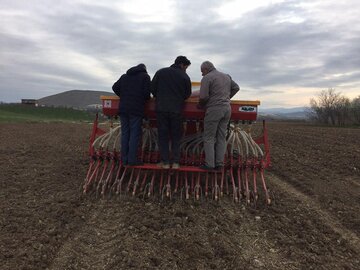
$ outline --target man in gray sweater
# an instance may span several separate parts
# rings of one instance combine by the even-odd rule
[[[226,131],[231,115],[230,99],[240,90],[239,86],[232,79],[229,75],[218,71],[210,61],[206,61],[201,64],[202,77],[200,92],[199,107],[205,108],[206,111],[204,121],[204,131],[203,136],[205,156],[205,164],[199,168],[207,170],[220,169],[224,166],[224,157],[226,149]]]

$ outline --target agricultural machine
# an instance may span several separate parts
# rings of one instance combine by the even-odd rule
[[[264,176],[264,171],[270,164],[270,156],[267,129],[263,120],[261,134],[256,138],[252,138],[251,127],[256,121],[259,101],[245,101],[237,100],[231,101],[232,116],[228,127],[227,142],[227,148],[223,168],[219,170],[204,170],[198,167],[204,163],[204,152],[202,140],[203,121],[205,112],[197,107],[198,97],[193,95],[186,100],[183,112],[183,135],[180,148],[181,152],[180,168],[174,168],[165,169],[156,165],[160,162],[156,123],[155,100],[151,99],[146,103],[142,137],[138,152],[138,159],[145,164],[137,166],[126,166],[122,164],[120,152],[121,128],[119,124],[114,124],[113,120],[117,117],[119,102],[121,102],[117,96],[101,96],[103,115],[110,117],[110,128],[106,131],[99,127],[98,114],[93,125],[89,149],[90,163],[83,187],[83,193],[94,192],[98,195],[120,195],[124,193],[149,197],[158,194],[162,199],[177,196],[181,198],[199,200],[204,198],[218,200],[225,194],[231,195],[235,202],[244,201],[248,204],[257,202],[260,194],[264,197],[266,204],[270,204],[271,200]],[[262,189],[258,190],[258,182],[261,183]]]

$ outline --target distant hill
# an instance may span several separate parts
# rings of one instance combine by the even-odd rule
[[[71,90],[65,92],[45,97],[38,100],[39,107],[40,106],[68,107],[82,109],[93,107],[97,105],[101,105],[100,95],[112,96],[116,94],[109,92],[103,91],[81,90]]]
[[[111,96],[116,96],[113,92],[100,91],[84,90],[72,90],[68,91],[45,97],[38,100],[39,107],[40,106],[67,107],[71,108],[80,109],[87,109],[101,106],[100,95]],[[307,119],[307,107],[281,108],[262,109],[260,106],[258,115],[260,119],[265,119],[282,120],[280,119],[298,120]]]
[[[307,110],[309,110],[305,107],[295,107],[293,108],[279,108],[263,109],[259,108],[259,116],[266,119],[266,118],[275,119],[296,119],[300,120],[308,118],[307,114]]]

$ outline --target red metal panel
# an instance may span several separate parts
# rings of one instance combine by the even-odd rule
[[[120,99],[118,97],[110,96],[109,97],[105,96],[101,96],[102,102],[102,110],[104,115],[113,117],[114,116],[118,115],[118,111]]]
[[[241,101],[237,100],[231,102],[231,106],[232,114],[231,119],[236,121],[255,121],[257,118],[257,107],[260,103],[256,101]],[[191,98],[185,102],[183,115],[186,120],[200,120],[204,119],[205,111],[197,108],[197,102],[196,98]],[[119,101],[120,102],[119,98],[114,96],[102,96],[103,114],[112,117],[118,114]],[[155,104],[155,99],[150,99],[145,106],[145,116],[149,119],[156,119]]]

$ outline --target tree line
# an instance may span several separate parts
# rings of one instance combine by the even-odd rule
[[[312,120],[319,123],[326,124],[341,126],[350,125],[360,125],[360,95],[352,100],[346,97],[339,92],[335,91],[332,87],[327,90],[322,90],[316,98],[311,98],[310,103],[309,117]]]

